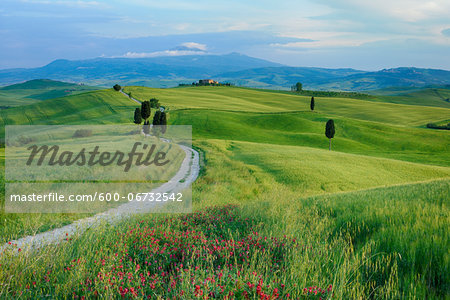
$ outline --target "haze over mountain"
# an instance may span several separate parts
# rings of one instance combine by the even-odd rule
[[[173,56],[165,56],[138,58],[98,58],[86,60],[57,60],[45,66],[39,68],[23,69],[12,69],[0,70],[0,84],[5,85],[33,79],[43,78],[57,80],[81,82],[95,82],[99,84],[109,83],[111,81],[118,81],[124,83],[140,80],[172,80],[176,84],[185,80],[196,80],[206,77],[210,77],[220,73],[240,71],[255,68],[283,66],[281,64],[273,63],[265,60],[257,59],[236,53],[232,53],[227,55],[195,55]]]
[[[57,60],[43,67],[27,69],[12,69],[0,70],[0,85],[7,85],[34,79],[49,79],[108,86],[115,82],[124,85],[140,85],[156,87],[168,87],[175,86],[181,83],[191,83],[199,79],[210,78],[243,86],[264,88],[287,89],[297,82],[302,82],[305,89],[359,91],[379,89],[389,87],[418,87],[430,85],[443,85],[450,84],[450,72],[444,70],[413,68],[402,68],[386,69],[374,72],[370,72],[348,68],[338,69],[332,69],[305,67],[290,67],[269,61],[251,57],[237,53],[222,55],[212,55],[193,45],[187,45],[169,51],[186,51],[195,53],[195,55],[157,56],[129,56],[134,58],[99,58],[84,60]]]
[[[258,87],[288,87],[296,82],[302,82],[305,89],[344,91],[363,91],[380,89],[390,87],[422,87],[430,85],[436,85],[438,86],[450,84],[450,71],[435,69],[429,69],[409,67],[402,67],[370,72],[352,69],[332,69],[301,67],[269,67],[226,73],[218,75],[220,79],[233,82],[242,85]]]

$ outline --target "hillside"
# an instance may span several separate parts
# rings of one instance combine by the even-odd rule
[[[190,108],[234,111],[261,112],[300,112],[309,111],[309,105],[310,97],[298,95],[291,93],[283,93],[267,90],[259,90],[230,87],[191,87],[175,89],[157,89],[138,87],[126,87],[125,91],[132,92],[133,96],[141,100],[149,99],[153,97],[160,98],[171,107],[177,109]],[[420,107],[387,103],[381,103],[357,99],[333,97],[319,97],[316,101],[317,112],[333,115],[358,119],[364,121],[384,122],[393,125],[403,125],[423,126],[428,122],[448,119],[450,109],[433,107]]]
[[[5,125],[24,124],[33,125],[44,124],[48,125],[57,124],[79,124],[96,122],[94,124],[117,123],[123,122],[128,123],[130,119],[129,114],[130,109],[134,109],[135,105],[121,94],[110,90],[101,90],[49,100],[27,105],[0,110],[1,119],[1,123]]]
[[[90,91],[99,89],[97,88],[89,86],[70,83],[43,79],[37,79],[0,88],[0,105],[3,109],[5,108],[35,103],[44,100],[72,95]]]
[[[385,103],[345,98],[317,98],[315,113],[309,111],[309,97],[266,91],[239,88],[209,87],[166,89],[155,89],[139,87],[126,87],[125,91],[130,92],[138,99],[143,100],[155,97],[170,108],[170,116],[169,121],[173,124],[183,124],[192,125],[194,138],[204,137],[230,139],[255,142],[263,142],[269,139],[276,144],[327,148],[327,141],[323,137],[323,122],[332,116],[336,121],[337,131],[340,138],[335,141],[335,150],[351,153],[399,159],[410,161],[447,165],[450,159],[446,150],[445,142],[450,142],[448,134],[423,128],[428,122],[437,122],[448,119],[450,109]],[[34,104],[0,111],[0,123],[5,124],[78,124],[94,122],[98,124],[126,122],[131,124],[133,110],[137,105],[121,94],[110,89],[48,100]],[[437,151],[443,154],[438,156],[431,155]]]
[[[0,290],[0,298],[7,293],[18,293],[29,286],[23,295],[34,299],[43,294],[63,298],[68,295],[95,299],[104,289],[106,298],[116,298],[131,286],[148,294],[169,295],[173,298],[195,298],[200,288],[220,296],[223,289],[237,294],[236,281],[247,292],[266,291],[292,298],[304,298],[308,287],[325,287],[336,299],[397,298],[445,298],[447,294],[448,270],[448,235],[450,159],[450,132],[423,128],[426,122],[448,119],[449,108],[389,103],[376,99],[359,99],[317,96],[315,112],[309,109],[310,97],[284,92],[232,87],[200,87],[157,89],[132,86],[124,89],[138,99],[145,100],[155,97],[169,109],[169,124],[192,125],[193,145],[202,154],[202,174],[192,186],[194,214],[139,215],[125,219],[115,226],[95,226],[84,234],[70,236],[61,244],[34,252],[20,251],[15,248],[0,257],[0,282],[8,282],[8,291]],[[134,110],[138,105],[121,93],[108,89],[67,96],[1,110],[1,124],[92,124],[131,123]],[[79,214],[4,214],[0,212],[3,225],[0,229],[0,242],[58,227],[87,216]],[[324,125],[329,118],[335,119],[336,134],[332,141],[333,152],[328,150],[328,140],[324,134]],[[4,165],[4,148],[1,148],[0,167]],[[223,286],[216,289],[213,279]]]
[[[377,99],[381,99],[386,102],[403,104],[428,106],[443,107],[450,108],[450,86],[440,86],[420,88],[389,88],[378,90],[369,91],[371,95],[378,95]]]

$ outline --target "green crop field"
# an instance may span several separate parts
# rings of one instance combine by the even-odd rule
[[[132,93],[133,97],[143,100],[153,97],[164,99],[164,103],[175,109],[188,108],[199,108],[217,110],[256,112],[272,112],[309,111],[310,97],[300,96],[294,94],[238,88],[220,87],[213,87],[169,89],[156,89],[136,87],[127,87],[124,91]],[[450,114],[450,108],[422,107],[389,103],[380,103],[373,101],[364,101],[356,99],[342,98],[325,98],[316,98],[316,108],[319,112],[332,115],[370,121],[386,123],[402,126],[420,126],[432,121],[437,121],[448,119]]]
[[[0,88],[0,103],[1,108],[5,108],[18,106],[27,105],[49,99],[82,93],[88,91],[98,90],[99,88],[88,86],[49,80],[32,80],[22,83]]]
[[[372,91],[371,93],[380,97],[374,99],[380,99],[383,101],[394,103],[414,105],[427,106],[450,108],[450,88],[438,88],[394,88]]]
[[[1,117],[1,122],[5,125],[25,124],[30,125],[76,124],[100,124],[129,122],[129,110],[135,107],[131,101],[127,99],[122,95],[112,91],[98,91],[96,92],[91,92],[60,98],[53,99],[25,106],[16,107],[0,111]]]
[[[317,97],[315,112],[309,110],[310,97],[285,92],[265,91],[231,87],[196,87],[165,89],[126,87],[125,91],[141,101],[156,98],[169,109],[169,124],[193,126],[193,146],[202,153],[202,174],[193,185],[194,214],[135,216],[112,227],[106,224],[59,245],[45,247],[43,251],[19,253],[15,250],[0,255],[0,297],[42,298],[47,295],[56,298],[94,297],[158,298],[189,299],[210,297],[256,299],[263,293],[270,299],[320,299],[397,299],[401,298],[444,299],[450,297],[450,242],[448,232],[450,221],[450,131],[424,128],[428,122],[438,123],[449,119],[450,108],[443,105],[423,105],[407,102],[389,103],[385,100]],[[134,109],[139,106],[122,94],[109,89],[62,97],[0,111],[3,126],[11,124],[91,124],[132,123]],[[86,215],[74,214],[45,215],[1,214],[0,242],[61,226]],[[330,152],[324,132],[327,119],[335,119],[336,131]],[[1,154],[2,169],[4,164],[4,148]]]

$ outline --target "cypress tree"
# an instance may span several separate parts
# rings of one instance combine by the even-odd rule
[[[141,105],[141,115],[144,120],[147,121],[151,114],[150,102],[148,101],[143,101]]]
[[[163,134],[166,132],[167,126],[167,119],[166,114],[165,112],[161,112],[160,121],[162,135]]]
[[[154,115],[152,124],[155,125],[162,125],[160,124],[161,120],[161,111],[159,110],[157,110]]]
[[[311,97],[310,107],[311,111],[314,111],[315,103],[314,97]]]
[[[331,119],[327,121],[326,125],[325,134],[329,140],[329,150],[331,150],[331,139],[334,137],[335,133],[335,128],[334,121]]]
[[[134,114],[134,123],[136,124],[140,124],[142,123],[142,119],[141,112],[140,108],[136,108]]]

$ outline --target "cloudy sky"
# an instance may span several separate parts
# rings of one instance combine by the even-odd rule
[[[0,69],[20,67],[35,67],[44,65],[56,59],[84,59],[98,57],[150,57],[163,55],[214,54],[236,52],[293,66],[346,67],[369,70],[402,66],[411,66],[450,69],[450,1],[444,0],[272,0],[185,1],[123,0],[3,0],[0,9]]]

